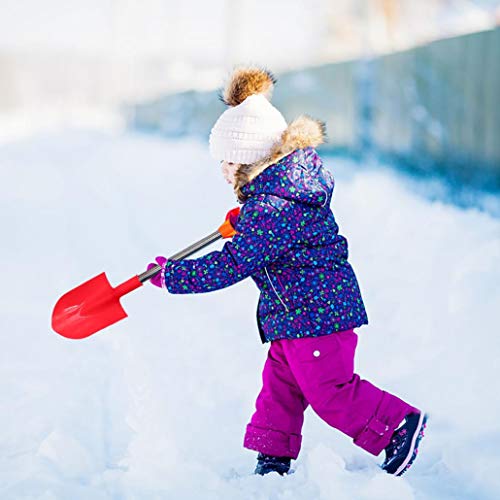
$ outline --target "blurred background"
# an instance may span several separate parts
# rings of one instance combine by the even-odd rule
[[[376,154],[388,161],[427,175],[444,174],[455,184],[497,190],[500,186],[500,119],[498,96],[500,88],[500,4],[498,0],[278,0],[222,0],[181,2],[169,0],[48,0],[42,3],[31,0],[0,0],[0,140],[4,141],[45,129],[82,125],[104,127],[126,126],[171,136],[192,135],[206,136],[223,107],[213,96],[234,64],[256,63],[272,69],[280,79],[273,101],[289,120],[304,111],[328,122],[329,149],[357,155]]]
[[[500,0],[28,0],[0,0],[0,303],[0,500],[331,500],[467,500],[500,498],[500,400],[492,389],[498,379],[500,286]],[[254,406],[267,349],[259,341],[255,318],[258,294],[250,279],[209,295],[168,295],[149,284],[121,301],[130,317],[83,341],[69,341],[51,331],[51,312],[58,297],[104,270],[113,287],[142,270],[157,255],[171,255],[214,230],[237,201],[208,150],[208,132],[224,108],[216,93],[235,64],[265,65],[279,77],[272,100],[288,121],[305,112],[326,122],[329,140],[320,153],[336,182],[332,206],[341,233],[349,240],[349,258],[358,278],[371,324],[360,329],[355,370],[375,384],[432,413],[417,463],[398,481],[379,470],[380,459],[366,453],[307,410],[302,452],[290,477],[252,477],[256,454],[242,448],[243,433]]]

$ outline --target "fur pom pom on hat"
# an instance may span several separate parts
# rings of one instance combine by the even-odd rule
[[[221,96],[221,100],[228,106],[236,106],[242,103],[248,96],[256,94],[263,94],[270,102],[272,93],[276,80],[270,71],[254,67],[242,67],[235,70],[232,74]]]
[[[211,130],[209,142],[211,155],[216,159],[238,164],[252,164],[268,156],[275,143],[280,140],[281,136],[288,126],[282,114],[269,102],[276,79],[268,70],[252,67],[236,69],[231,76],[222,94],[222,99],[229,107],[219,118]]]

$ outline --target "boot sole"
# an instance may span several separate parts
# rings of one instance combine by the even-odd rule
[[[411,445],[406,458],[394,473],[395,476],[400,476],[406,472],[410,467],[414,461],[417,456],[418,452],[418,447],[421,440],[424,436],[424,430],[426,426],[428,415],[421,411],[417,428],[412,438]]]

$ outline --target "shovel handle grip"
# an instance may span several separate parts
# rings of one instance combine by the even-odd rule
[[[179,260],[188,257],[218,240],[222,238],[229,238],[237,234],[232,224],[232,222],[238,217],[240,210],[238,206],[229,211],[226,215],[224,223],[214,232],[177,253],[168,258],[168,260]],[[149,280],[159,273],[163,267],[157,265],[137,276],[138,280],[143,283]]]
[[[236,230],[234,229],[233,224],[238,218],[241,208],[237,207],[230,210],[226,215],[224,223],[219,227],[218,231],[223,238],[231,238],[236,234]]]

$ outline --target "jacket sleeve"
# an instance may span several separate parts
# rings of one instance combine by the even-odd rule
[[[269,265],[292,248],[296,243],[300,232],[293,225],[293,203],[288,203],[286,208],[276,208],[265,202],[252,200],[246,203],[241,211],[236,228],[237,233],[230,242],[226,242],[221,251],[215,251],[199,258],[167,261],[165,269],[165,285],[169,292],[174,294],[203,293],[225,288],[238,282],[249,276],[259,269]]]

